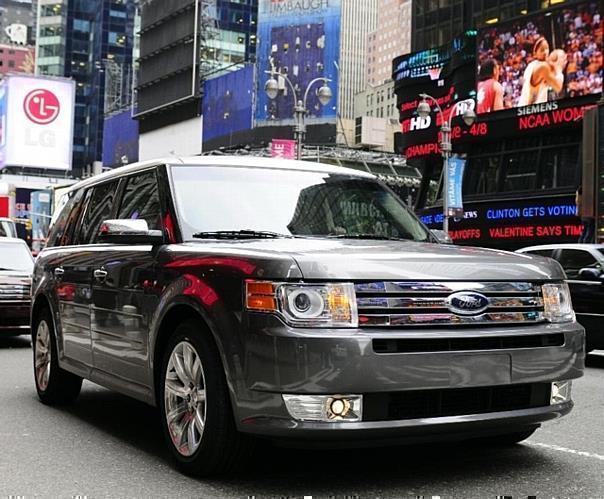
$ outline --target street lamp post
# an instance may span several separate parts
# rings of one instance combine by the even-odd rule
[[[428,100],[432,101],[440,114],[442,124],[441,129],[442,136],[440,145],[443,158],[443,230],[445,235],[449,235],[449,217],[448,194],[449,187],[448,170],[449,159],[452,151],[451,136],[451,123],[453,116],[453,108],[448,120],[444,120],[444,113],[437,100],[428,94],[423,93],[419,95],[422,99],[417,108],[417,112],[420,117],[425,118],[429,116],[432,110]],[[471,126],[476,119],[476,115],[472,109],[467,109],[463,114],[462,118],[466,125]],[[457,102],[454,107],[458,104]]]
[[[296,156],[299,161],[302,156],[302,146],[306,130],[305,118],[307,113],[306,105],[309,92],[312,86],[319,82],[324,82],[317,92],[317,96],[321,105],[325,106],[331,99],[333,94],[327,83],[331,82],[330,79],[323,77],[316,78],[309,82],[306,89],[302,100],[298,99],[298,94],[290,79],[284,74],[273,70],[265,72],[271,76],[265,85],[265,91],[268,97],[272,100],[278,96],[279,90],[279,83],[276,77],[283,78],[287,83],[291,89],[294,100],[294,116],[295,120],[294,131],[294,135],[297,144],[296,149]]]

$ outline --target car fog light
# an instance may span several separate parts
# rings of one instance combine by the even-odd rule
[[[295,419],[305,421],[336,422],[357,422],[362,420],[362,395],[299,395],[283,394],[282,396],[290,415]]]
[[[560,404],[571,400],[571,389],[572,383],[569,379],[569,381],[561,381],[553,382],[551,387],[551,391],[550,404],[553,405]]]

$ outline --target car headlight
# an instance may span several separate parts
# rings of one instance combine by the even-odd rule
[[[293,326],[306,327],[358,327],[358,315],[354,287],[353,283],[301,284],[278,283],[263,281],[246,281],[246,308],[251,311],[275,313],[283,318],[285,322]]]
[[[571,322],[575,320],[575,314],[573,310],[569,288],[566,283],[552,283],[542,285],[542,290],[544,305],[544,314],[546,319],[552,323]]]

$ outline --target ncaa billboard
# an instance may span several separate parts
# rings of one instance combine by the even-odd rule
[[[0,166],[17,166],[47,169],[71,170],[74,115],[75,81],[56,78],[43,78],[32,76],[8,75],[3,82],[0,92],[0,118],[2,133],[0,144]]]
[[[274,100],[269,99],[264,90],[265,83],[270,76],[266,72],[274,71],[287,75],[301,100],[310,82],[317,77],[326,77],[333,81],[329,85],[333,92],[333,98],[327,106],[321,106],[316,93],[321,84],[315,84],[309,93],[307,103],[308,115],[306,124],[334,123],[336,119],[338,76],[336,64],[339,60],[340,46],[341,0],[259,0],[258,29],[259,44],[257,49],[258,65],[256,122],[258,126],[289,125],[293,124],[294,98],[285,80],[279,79],[280,93]]]

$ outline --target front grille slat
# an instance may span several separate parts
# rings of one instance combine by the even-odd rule
[[[363,401],[363,420],[368,421],[399,420],[456,416],[518,410],[549,406],[551,385],[542,383],[487,387],[435,389],[385,393],[374,393],[364,394]]]
[[[385,282],[355,283],[360,327],[387,327],[464,326],[510,324],[532,324],[544,321],[544,304],[540,285],[536,283],[520,282]],[[475,315],[449,310],[448,296],[460,292],[478,292],[489,300],[488,306]]]
[[[502,350],[526,348],[542,348],[563,346],[565,342],[564,334],[545,334],[541,335],[520,335],[500,337],[443,338],[420,338],[374,339],[372,343],[374,352],[380,354],[401,353],[469,351],[488,350]]]

